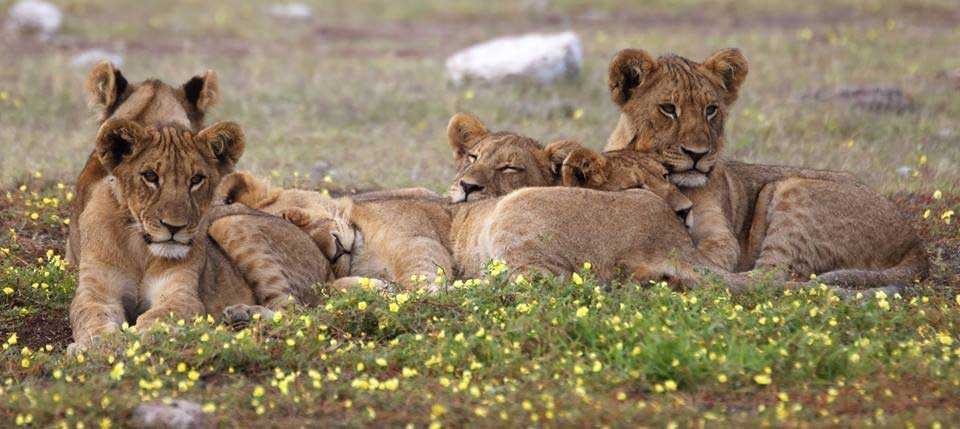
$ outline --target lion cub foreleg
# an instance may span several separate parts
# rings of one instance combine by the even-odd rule
[[[385,259],[384,263],[395,277],[393,280],[406,290],[413,290],[420,287],[425,287],[431,292],[436,292],[441,285],[437,277],[453,275],[453,259],[446,247],[436,239],[431,237],[417,236],[403,240],[404,246],[389,245],[380,251]]]
[[[246,280],[252,287],[258,303],[272,310],[278,310],[297,303],[280,261],[265,249],[270,249],[270,242],[256,229],[243,224],[243,216],[232,216],[219,219],[210,226],[209,233],[213,240],[219,244],[230,260],[234,262]]]
[[[147,330],[164,317],[171,316],[181,319],[188,319],[205,313],[205,308],[198,293],[199,272],[195,264],[171,265],[167,262],[163,262],[159,267],[149,267],[142,283],[141,299],[149,305],[149,309],[138,317],[135,326],[137,330],[143,332]]]
[[[124,296],[130,297],[129,302],[135,302],[137,283],[133,276],[105,264],[83,261],[80,267],[78,288],[70,306],[69,314],[74,340],[77,345],[84,346],[92,342],[96,336],[118,330],[125,321]]]
[[[686,222],[697,248],[708,261],[725,270],[731,271],[735,269],[740,258],[740,244],[731,227],[720,203],[710,200],[701,202],[694,200],[694,205]]]

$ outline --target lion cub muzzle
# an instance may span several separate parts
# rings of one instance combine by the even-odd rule
[[[473,200],[478,199],[477,196],[482,194],[486,187],[480,184],[465,180],[459,180],[458,186],[454,186],[451,190],[451,200],[454,202],[460,202],[471,201],[470,196],[474,196]]]

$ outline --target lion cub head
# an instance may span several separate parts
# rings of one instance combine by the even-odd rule
[[[348,198],[332,199],[317,192],[271,186],[267,181],[260,179],[247,172],[234,172],[224,178],[217,189],[215,200],[227,204],[238,203],[282,218],[292,223],[308,234],[329,262],[337,278],[348,275],[354,252],[360,243],[357,231],[350,220],[352,203]]]
[[[738,92],[748,73],[747,62],[738,49],[724,49],[713,54],[701,64],[676,55],[668,55],[654,59],[643,50],[626,49],[619,52],[610,64],[608,82],[613,101],[618,105],[622,113],[620,121],[607,146],[608,150],[629,149],[652,154],[669,170],[669,179],[681,187],[703,187],[713,169],[724,146],[723,127],[729,108],[737,98]]]
[[[110,175],[110,183],[120,205],[129,211],[132,222],[143,234],[143,239],[152,254],[161,258],[182,259],[189,253],[200,221],[212,201],[215,189],[222,177],[231,171],[244,150],[244,134],[237,124],[226,122],[217,123],[195,134],[181,126],[145,127],[127,119],[110,119],[102,125],[97,135],[96,154],[101,164]]]
[[[546,149],[551,158],[562,158],[560,169],[560,182],[565,187],[580,187],[605,191],[619,191],[633,189],[645,189],[660,197],[677,213],[682,217],[686,216],[692,206],[692,202],[672,183],[667,178],[667,170],[651,155],[639,153],[633,150],[621,150],[602,153],[583,147],[576,143],[564,141],[548,145]]]
[[[459,113],[452,117],[448,126],[448,140],[453,151],[458,172],[449,190],[449,195],[452,202],[474,201],[485,198],[501,196],[520,188],[532,186],[551,186],[556,184],[556,167],[540,143],[533,139],[510,132],[490,132],[474,115]]]

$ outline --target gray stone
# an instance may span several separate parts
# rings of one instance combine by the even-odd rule
[[[513,78],[526,78],[542,83],[551,83],[559,78],[576,76],[579,72],[583,61],[582,45],[578,36],[572,32],[553,34],[529,34],[516,37],[499,38],[470,47],[449,57],[446,62],[446,70],[451,81],[458,85],[471,80],[490,82],[498,82]]]
[[[903,178],[909,178],[913,170],[911,167],[907,166],[901,166],[896,169],[896,174]]]
[[[277,4],[271,5],[268,9],[269,13],[278,18],[297,19],[308,19],[312,17],[312,9],[304,3],[287,3],[285,4]]]
[[[62,23],[63,16],[60,10],[55,6],[48,2],[40,0],[21,0],[12,6],[9,11],[9,15],[7,25],[8,30],[21,35],[30,36],[34,36],[44,40],[49,38],[58,31]]]
[[[197,429],[209,427],[209,423],[200,405],[196,403],[184,400],[172,400],[169,404],[159,401],[141,404],[134,409],[130,424],[135,428],[166,429]]]

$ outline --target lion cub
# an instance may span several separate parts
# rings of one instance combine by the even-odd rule
[[[439,195],[422,188],[415,188],[381,191],[336,199],[312,191],[274,187],[246,172],[238,172],[226,177],[217,194],[227,203],[236,202],[286,219],[299,227],[309,235],[329,262],[336,280],[332,287],[342,289],[358,285],[364,277],[381,287],[387,282],[398,284],[405,289],[411,289],[425,282],[431,284],[439,272],[449,276],[453,271],[453,264],[446,247],[445,231],[449,228],[450,218]]]
[[[79,284],[70,308],[70,318],[75,343],[72,348],[87,346],[97,335],[119,329],[124,322],[134,321],[138,331],[147,329],[158,320],[172,314],[183,319],[205,314],[221,315],[229,308],[256,310],[260,301],[231,262],[207,237],[210,218],[228,218],[242,213],[211,205],[214,190],[222,177],[230,172],[244,150],[244,136],[240,127],[232,123],[217,123],[195,134],[180,126],[144,127],[130,120],[111,119],[99,129],[95,154],[109,175],[92,186],[89,200],[78,221],[78,235],[80,239]],[[254,216],[246,216],[250,224],[282,231],[289,242],[288,253],[306,253],[313,244],[297,229],[282,221],[271,224]],[[327,269],[318,258],[310,258],[293,268],[324,278]],[[311,246],[297,249],[295,244],[300,236]]]
[[[747,61],[738,49],[723,49],[700,63],[673,54],[655,58],[639,49],[625,49],[617,54],[609,66],[609,88],[613,99],[622,113],[605,150],[633,150],[654,157],[669,169],[669,178],[695,203],[687,222],[698,248],[719,266],[732,271],[756,269],[802,278],[815,274],[825,283],[858,287],[911,283],[928,275],[928,260],[922,241],[890,201],[846,173],[784,166],[753,164],[723,160],[724,123],[748,73]]]
[[[544,147],[535,139],[509,132],[490,132],[478,118],[466,113],[458,113],[451,118],[448,127],[448,143],[454,151],[454,158],[458,171],[449,189],[450,201],[456,203],[502,196],[521,188],[537,186],[556,186],[579,187],[607,191],[619,191],[631,189],[646,189],[663,198],[678,214],[685,215],[693,204],[666,178],[668,171],[651,156],[639,154],[634,151],[616,151],[600,154],[570,140],[555,141]]]
[[[127,119],[144,126],[156,126],[160,124],[176,124],[197,133],[203,128],[205,113],[219,101],[219,88],[217,75],[212,69],[191,78],[177,88],[153,78],[138,83],[128,81],[121,70],[108,61],[102,61],[92,69],[85,84],[90,104],[98,112],[98,121],[101,125],[109,119]],[[85,208],[94,185],[109,174],[101,164],[94,150],[76,180],[76,198],[71,207],[71,218],[76,222]],[[80,257],[79,232],[75,222],[69,229],[69,237],[66,247],[66,258],[70,264],[76,266]]]

